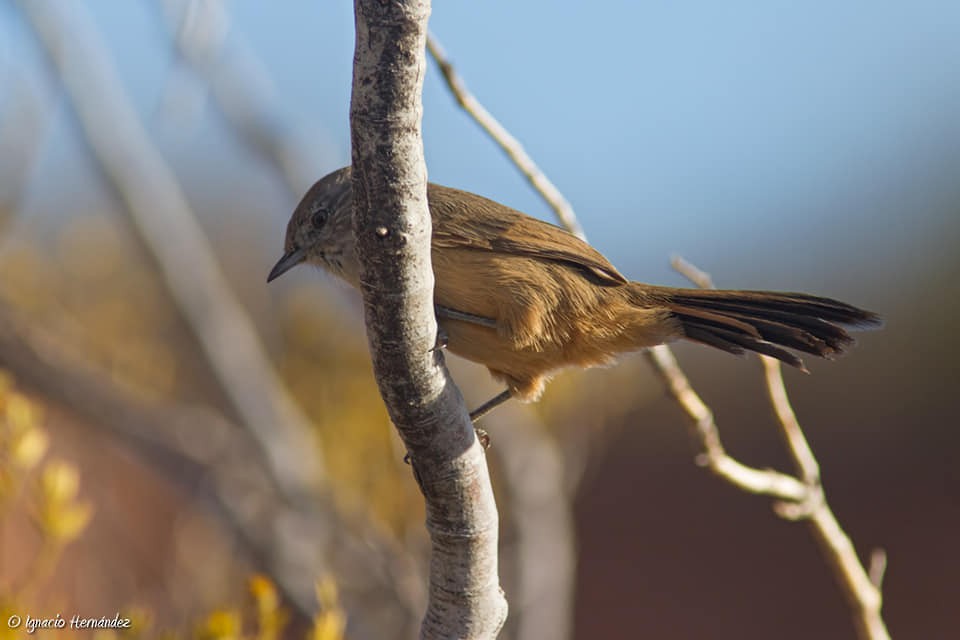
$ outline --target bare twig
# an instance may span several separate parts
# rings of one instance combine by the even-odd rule
[[[727,455],[721,443],[718,429],[711,411],[695,391],[670,350],[665,345],[647,351],[646,355],[665,384],[669,392],[691,419],[695,427],[695,433],[703,451],[698,461],[732,484],[748,492],[770,496],[791,504],[804,503],[808,496],[808,485],[788,475],[774,471],[749,468]],[[700,269],[680,256],[675,256],[670,260],[674,269],[702,288],[715,288],[712,279],[708,273]],[[782,404],[776,410],[792,415],[788,403],[785,410]],[[781,377],[780,391],[786,399]]]
[[[881,589],[887,566],[887,555],[885,549],[877,548],[871,552],[868,574],[871,582],[877,589]]]
[[[819,464],[815,458],[797,419],[789,400],[782,375],[782,370],[780,361],[768,356],[760,356],[764,368],[767,391],[771,402],[781,426],[781,430],[801,478],[807,486],[817,486],[820,482],[820,475]]]
[[[710,289],[714,288],[714,284],[709,273],[701,270],[693,264],[689,262],[679,255],[675,255],[671,257],[671,266],[679,273],[701,288]]]
[[[322,477],[319,453],[308,422],[278,379],[248,317],[231,290],[213,256],[213,252],[173,173],[149,139],[82,4],[67,4],[46,0],[21,0],[20,5],[61,80],[96,159],[122,199],[134,226],[157,262],[167,288],[202,347],[228,399],[265,454],[274,477],[290,494],[309,494]]]
[[[436,62],[451,92],[459,104],[481,127],[502,150],[552,209],[557,217],[568,230],[583,239],[585,236],[572,207],[559,190],[547,177],[526,152],[522,146],[482,105],[468,90],[464,82],[448,59],[445,52],[433,34],[427,38],[427,47],[430,54]]]
[[[351,107],[351,125],[354,213],[353,228],[356,239],[368,336],[377,381],[390,414],[410,454],[415,474],[426,501],[428,531],[432,541],[428,603],[420,638],[494,638],[500,630],[507,614],[507,603],[500,588],[497,567],[498,518],[485,458],[468,417],[461,395],[443,365],[442,353],[433,348],[436,341],[430,249],[431,227],[426,195],[426,176],[421,133],[423,72],[426,64],[424,49],[430,0],[397,0],[386,4],[377,0],[355,0],[356,39]]]
[[[806,488],[802,483],[787,475],[770,470],[753,469],[744,465],[727,455],[721,443],[718,430],[712,412],[694,390],[669,349],[665,348],[655,348],[644,352],[666,385],[670,394],[688,415],[695,426],[695,434],[704,451],[696,461],[727,481],[748,492],[766,495],[790,502],[801,501],[807,495]]]
[[[768,393],[790,453],[801,479],[797,480],[788,475],[772,471],[760,472],[779,477],[780,482],[790,481],[798,483],[802,489],[799,496],[789,497],[777,495],[782,501],[775,505],[776,512],[784,518],[794,520],[807,519],[830,565],[833,569],[854,611],[858,631],[864,640],[881,640],[890,638],[880,612],[882,601],[880,586],[887,559],[883,552],[874,552],[869,573],[864,569],[853,544],[840,525],[828,504],[820,480],[819,466],[796,417],[787,395],[779,360],[761,355]],[[700,287],[714,288],[710,275],[677,256],[673,262],[675,268]],[[704,436],[703,445],[709,457],[711,448],[719,447],[719,437],[711,419],[710,440],[715,440],[715,445]],[[698,422],[702,416],[678,398],[691,417]],[[727,478],[734,484],[743,487],[735,478]]]

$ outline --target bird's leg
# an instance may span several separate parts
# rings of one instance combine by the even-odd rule
[[[491,411],[511,398],[512,394],[511,390],[508,388],[484,403],[476,409],[469,413],[471,421],[475,423]]]
[[[457,310],[439,305],[435,305],[435,312],[438,319],[458,320],[490,328],[498,328],[495,320],[481,316]]]
[[[456,320],[494,329],[498,326],[495,320],[481,316],[439,305],[435,305],[435,312],[438,320]],[[507,389],[482,405],[470,413],[471,422],[475,423],[481,418],[492,410],[512,397],[511,391]],[[490,448],[490,437],[484,429],[475,426],[475,431],[478,439],[484,449]],[[434,349],[446,347],[447,334],[442,329],[438,329],[437,345]]]
[[[482,405],[469,414],[471,420],[474,424],[480,419],[491,411],[511,398],[512,394],[509,388],[482,404]],[[477,438],[484,450],[488,449],[491,444],[491,439],[488,433],[480,427],[474,426],[474,428]],[[410,456],[408,452],[404,457],[404,463],[410,464]]]
[[[436,338],[434,346],[429,350],[432,352],[437,351],[441,351],[447,347],[449,339],[449,337],[445,329],[438,324]]]
[[[470,419],[475,424],[474,428],[478,439],[484,449],[489,448],[491,441],[490,437],[484,429],[476,426],[476,422],[498,406],[509,400],[513,396],[509,388],[492,398],[470,413]]]

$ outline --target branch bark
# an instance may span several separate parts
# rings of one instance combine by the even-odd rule
[[[422,93],[429,0],[399,0],[387,3],[370,0],[355,0],[356,37],[351,112],[354,220],[368,338],[377,381],[390,415],[408,449],[416,478],[426,501],[428,530],[432,542],[428,603],[420,638],[495,638],[505,620],[507,608],[497,573],[498,518],[484,454],[476,438],[460,393],[444,367],[442,353],[435,348],[437,330],[433,308],[433,278],[430,259],[431,222],[426,200],[426,174],[421,137]]]

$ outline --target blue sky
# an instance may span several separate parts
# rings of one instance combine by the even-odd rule
[[[948,251],[956,239],[960,191],[960,3],[944,1],[894,2],[590,2],[435,2],[431,25],[475,94],[518,137],[575,206],[592,241],[634,278],[674,282],[666,260],[676,250],[714,271],[721,281],[740,286],[783,286],[784,274],[796,276],[786,288],[808,287],[832,272],[868,268],[878,255],[894,255],[900,263]],[[318,174],[349,158],[348,108],[353,32],[352,4],[343,0],[288,1],[236,0],[228,4],[239,36],[262,58],[281,110],[301,133],[318,141]],[[424,136],[431,180],[479,192],[543,218],[550,213],[450,98],[432,67],[426,80]],[[155,2],[88,2],[126,84],[147,120],[155,117],[171,67],[169,46]],[[0,62],[7,66],[31,59],[32,45],[17,14],[5,3],[0,9]],[[77,145],[50,143],[46,154],[83,156]],[[180,140],[180,148],[203,157],[204,145]],[[53,136],[71,136],[68,121],[59,123]],[[69,174],[69,160],[44,159]],[[288,212],[276,212],[279,225]]]

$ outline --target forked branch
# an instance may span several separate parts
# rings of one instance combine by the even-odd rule
[[[779,500],[775,505],[776,513],[786,519],[808,521],[852,608],[859,633],[866,640],[888,640],[889,634],[881,615],[882,596],[880,590],[885,558],[883,551],[875,551],[871,557],[871,570],[866,570],[861,563],[852,542],[843,530],[829,506],[821,483],[819,467],[792,407],[786,390],[779,360],[765,356],[760,356],[764,368],[767,391],[799,478],[777,471],[753,469],[739,464],[724,453],[719,438],[719,432],[712,418],[696,405],[703,405],[674,359],[672,364],[653,351],[650,356],[671,394],[695,422],[707,466],[732,484],[750,492],[771,496]],[[673,267],[700,288],[714,288],[713,282],[708,274],[677,256],[673,261]],[[768,485],[751,488],[745,479],[761,473],[769,479]]]

